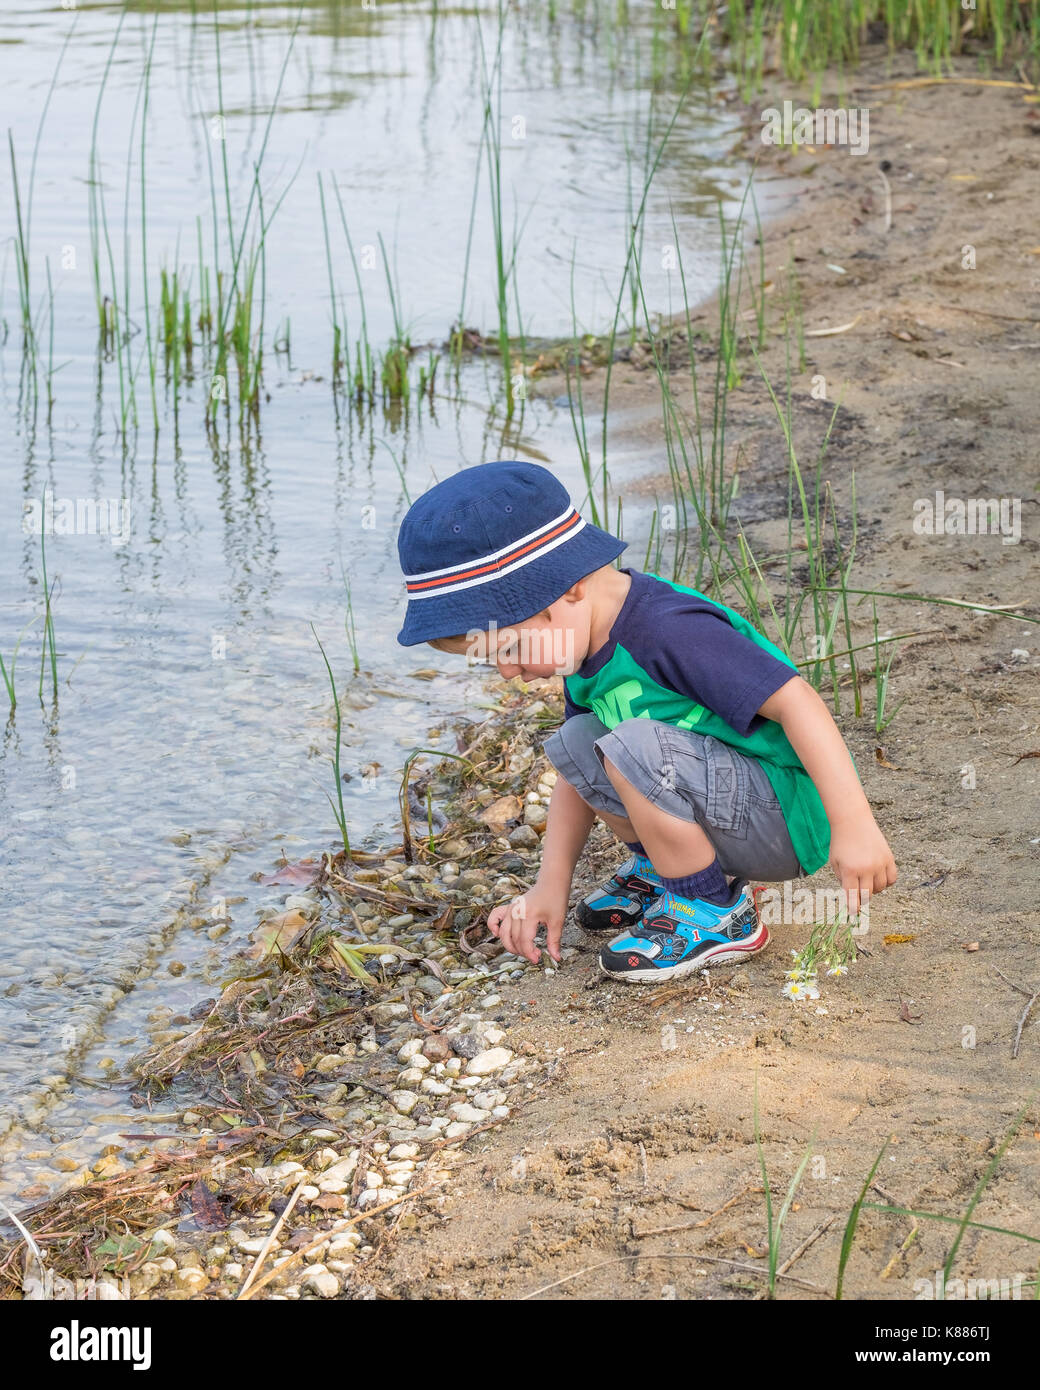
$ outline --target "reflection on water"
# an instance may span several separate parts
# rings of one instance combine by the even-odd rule
[[[59,1180],[44,1156],[75,1152],[126,1117],[119,1065],[152,1027],[218,987],[230,951],[252,927],[267,893],[251,879],[278,856],[320,851],[337,837],[326,798],[331,722],[325,675],[309,624],[325,642],[344,696],[346,804],[355,841],[391,837],[402,760],[444,716],[479,712],[480,682],[443,654],[400,650],[394,639],[403,608],[394,537],[408,498],[460,467],[514,454],[550,462],[580,501],[584,492],[569,409],[535,398],[504,429],[495,357],[475,358],[455,377],[444,367],[431,399],[361,413],[330,386],[333,296],[349,342],[358,336],[361,305],[344,235],[337,224],[327,261],[316,174],[335,176],[356,250],[386,244],[411,342],[441,344],[457,318],[493,336],[497,321],[492,226],[483,171],[470,230],[482,129],[478,17],[493,48],[495,7],[306,4],[290,50],[298,7],[257,3],[221,7],[219,75],[212,12],[202,5],[162,3],[151,15],[129,11],[113,49],[121,6],[28,8],[0,17],[7,76],[3,101],[17,156],[38,349],[36,410],[26,390],[17,279],[9,255],[3,279],[0,409],[0,651],[7,665],[25,623],[15,676],[19,702],[0,743],[4,931],[0,944],[0,1126],[43,1127],[2,1176],[8,1187]],[[522,229],[515,280],[526,333],[545,336],[603,330],[614,316],[630,221],[630,180],[638,203],[651,84],[669,118],[683,71],[666,48],[653,55],[653,13],[619,30],[587,5],[584,19],[515,13],[502,43],[503,209]],[[231,410],[206,423],[208,368],[201,342],[175,390],[155,341],[157,433],[153,425],[142,268],[142,161],[150,319],[156,330],[158,270],[180,268],[193,308],[226,226],[223,181],[211,198],[212,123],[223,106],[232,222],[241,227],[258,159],[269,226],[263,256],[263,373],[259,417],[242,432]],[[691,90],[647,202],[643,286],[651,313],[679,307],[682,289],[660,256],[676,216],[691,299],[709,291],[715,278],[716,199],[738,197],[743,174],[727,163],[733,128],[701,87]],[[105,200],[102,284],[118,287],[130,334],[125,347],[99,346],[88,188],[95,107],[109,68],[97,122],[98,173]],[[370,342],[380,352],[395,330],[384,265],[360,268]],[[58,698],[54,703],[44,651],[44,558],[53,614]],[[350,583],[362,672],[354,677],[343,623]],[[144,157],[141,161],[142,79],[156,13]],[[73,24],[42,130],[29,205],[33,145],[54,72]],[[12,189],[3,190],[3,237],[14,236]],[[46,507],[42,539],[25,507]],[[432,682],[409,675],[423,666],[445,672]],[[384,769],[374,780],[356,775],[372,760]],[[230,925],[213,905],[228,900]]]

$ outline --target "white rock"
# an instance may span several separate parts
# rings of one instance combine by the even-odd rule
[[[359,1150],[354,1149],[345,1157],[338,1159],[336,1163],[328,1167],[323,1174],[323,1180],[349,1183],[352,1178],[357,1166]]]
[[[404,1142],[397,1144],[390,1149],[388,1157],[392,1160],[411,1160],[417,1158],[421,1152],[420,1147],[417,1143]]]
[[[245,1253],[254,1255],[259,1254],[266,1244],[266,1237],[260,1238],[252,1238],[239,1243],[238,1248]],[[277,1240],[271,1246],[272,1251],[279,1248]]]
[[[369,1189],[378,1188],[382,1186],[384,1182],[383,1176],[378,1171],[370,1170],[366,1174],[366,1184]]]
[[[152,1244],[156,1246],[161,1250],[166,1250],[174,1248],[176,1244],[175,1239],[169,1230],[163,1228],[159,1228],[154,1232],[150,1238]]]
[[[236,1281],[242,1278],[244,1274],[244,1266],[237,1262],[230,1262],[224,1266],[223,1272],[226,1279]]]
[[[391,1092],[390,1097],[392,1103],[401,1114],[410,1114],[418,1102],[418,1096],[415,1091],[397,1089]]]
[[[397,1082],[398,1087],[405,1089],[413,1089],[419,1086],[423,1079],[424,1075],[423,1070],[417,1067],[411,1066],[398,1073]]]
[[[462,1059],[456,1056],[448,1059],[444,1064],[445,1072],[450,1076],[455,1077],[460,1074],[462,1067]]]
[[[397,1056],[398,1060],[402,1063],[406,1063],[418,1053],[422,1051],[423,1041],[421,1038],[412,1038],[405,1042],[398,1051]]]
[[[483,1036],[485,1041],[489,1047],[493,1047],[502,1042],[506,1038],[506,1033],[501,1029],[495,1026],[490,1026],[483,1030]]]
[[[333,1195],[339,1195],[349,1190],[350,1185],[348,1182],[338,1179],[323,1179],[318,1183],[318,1188],[321,1193]]]
[[[459,1121],[455,1121],[446,1125],[445,1132],[445,1136],[449,1138],[456,1138],[468,1133],[472,1125]]]
[[[467,1075],[478,1076],[488,1075],[506,1066],[514,1058],[511,1050],[500,1047],[493,1047],[478,1054],[468,1062],[466,1069]]]
[[[450,1094],[452,1087],[448,1083],[436,1080],[432,1078],[424,1078],[420,1085],[421,1091],[427,1094],[436,1095],[445,1095]]]
[[[340,1291],[340,1282],[337,1277],[323,1267],[310,1270],[304,1280],[302,1287],[308,1291],[314,1293],[323,1298],[335,1297]]]
[[[300,1188],[298,1201],[309,1202],[314,1201],[320,1194],[320,1190],[318,1186],[310,1185],[305,1185]]]
[[[456,1103],[449,1108],[449,1112],[457,1120],[464,1121],[471,1124],[476,1123],[484,1123],[487,1117],[485,1111],[466,1103]]]

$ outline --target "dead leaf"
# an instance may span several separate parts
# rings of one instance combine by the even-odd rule
[[[275,872],[260,878],[259,882],[264,885],[276,885],[280,884],[295,885],[311,885],[320,867],[314,860],[306,859],[295,863],[285,863],[277,868]]]
[[[518,798],[510,794],[496,799],[486,807],[479,817],[489,828],[497,834],[501,834],[508,822],[517,818],[521,813],[521,804]]]
[[[883,939],[883,944],[886,945],[911,943],[916,940],[916,935],[912,934],[903,934],[895,933],[885,935]]]
[[[875,757],[876,761],[879,765],[892,770],[903,770],[889,761],[888,761],[885,753],[885,749],[881,746],[875,746]]]
[[[312,1208],[317,1208],[328,1211],[335,1211],[342,1210],[345,1205],[345,1200],[344,1196],[337,1194],[323,1194],[308,1204]]]
[[[962,949],[967,952],[978,952],[980,948],[978,940],[973,942],[965,943],[962,945]]]
[[[899,1016],[901,1020],[909,1024],[919,1021],[924,1016],[921,1014],[911,1015],[908,1001],[902,1000],[900,1002]]]
[[[423,958],[421,963],[433,976],[443,983],[446,983],[445,977],[441,968],[438,962],[431,958]]]
[[[311,924],[311,920],[297,910],[270,917],[261,923],[252,936],[253,944],[245,954],[251,959],[258,960],[279,952],[286,954],[299,942]]]
[[[427,681],[431,681],[435,678],[444,673],[434,668],[423,668],[409,673],[411,678]]]
[[[224,1229],[228,1226],[229,1221],[215,1195],[205,1182],[200,1177],[190,1190],[190,1201],[193,1214],[198,1225],[203,1229],[212,1230]]]

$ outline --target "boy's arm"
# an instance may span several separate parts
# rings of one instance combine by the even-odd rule
[[[591,829],[596,815],[566,780],[558,777],[551,797],[542,849],[541,867],[533,887],[511,903],[495,908],[488,917],[488,929],[501,940],[507,951],[523,956],[537,964],[540,955],[533,941],[539,924],[544,923],[547,930],[547,951],[554,960],[559,961],[562,930],[568,907],[570,888],[575,866]]]
[[[879,892],[896,881],[897,872],[892,852],[875,820],[842,736],[820,696],[804,679],[796,676],[783,685],[762,704],[759,714],[780,723],[820,795],[831,829],[830,864],[847,894],[849,914],[855,916],[872,892]]]

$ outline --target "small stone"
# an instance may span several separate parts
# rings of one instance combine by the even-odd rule
[[[315,1069],[320,1073],[327,1074],[332,1072],[343,1066],[347,1059],[338,1054],[328,1054],[319,1058]]]
[[[478,1054],[469,1061],[466,1070],[470,1076],[480,1076],[487,1075],[504,1067],[512,1060],[513,1054],[511,1050],[500,1047],[493,1047]]]
[[[238,1248],[246,1254],[257,1255],[265,1247],[267,1237],[258,1237],[252,1238],[239,1242]],[[277,1240],[271,1246],[271,1250],[277,1250],[279,1247]]]
[[[297,911],[306,916],[316,915],[320,910],[320,904],[310,896],[303,894],[291,894],[286,898],[284,906],[286,911]]]
[[[456,1120],[478,1124],[486,1122],[487,1117],[485,1111],[467,1103],[458,1103],[450,1107],[450,1112]]]
[[[420,1146],[415,1143],[407,1142],[405,1143],[399,1143],[390,1149],[388,1156],[390,1160],[400,1161],[401,1160],[414,1160],[420,1153]]]
[[[537,832],[544,830],[547,823],[547,807],[539,802],[535,804],[530,804],[525,808],[524,821],[527,826],[531,827]]]
[[[537,832],[531,825],[524,823],[513,830],[508,837],[508,841],[511,847],[519,849],[530,849],[537,848],[539,844],[539,838]]]
[[[395,930],[402,929],[411,925],[415,920],[414,914],[408,913],[404,913],[388,920],[387,925],[390,929]]]
[[[424,1072],[420,1069],[416,1067],[410,1067],[398,1073],[397,1082],[398,1088],[413,1089],[419,1086],[424,1076]]]
[[[424,1040],[420,1038],[411,1038],[402,1045],[397,1054],[398,1061],[403,1064],[408,1062],[417,1054],[422,1052],[424,1044]]]
[[[224,1266],[224,1274],[225,1278],[236,1282],[242,1278],[244,1273],[244,1266],[237,1262],[230,1262]]]
[[[488,1009],[495,1008],[501,1004],[501,996],[495,994],[491,994],[484,997],[478,1001],[481,1008]]]
[[[426,1077],[421,1081],[420,1090],[426,1094],[431,1095],[445,1095],[450,1094],[452,1088],[449,1084],[430,1077]]]
[[[183,1113],[182,1117],[182,1123],[189,1126],[195,1126],[202,1123],[202,1117],[195,1112],[189,1110]]]
[[[472,1125],[460,1121],[456,1121],[448,1124],[444,1131],[446,1138],[457,1138],[468,1133]]]
[[[431,1035],[430,1037],[420,1040],[422,1047],[422,1052],[432,1063],[443,1062],[452,1056],[451,1046],[440,1035]]]
[[[399,1112],[406,1115],[410,1114],[418,1102],[419,1097],[414,1091],[404,1090],[393,1090],[390,1095],[391,1102]]]
[[[323,1267],[310,1270],[303,1281],[302,1287],[322,1298],[333,1298],[340,1292],[341,1285],[337,1276],[326,1269]]]

